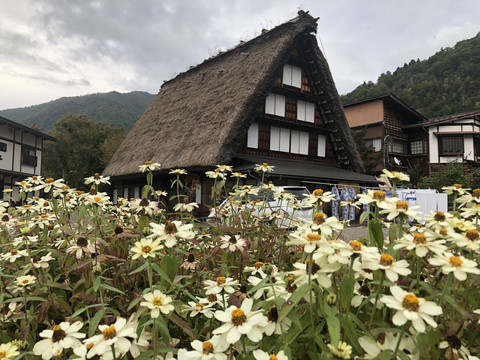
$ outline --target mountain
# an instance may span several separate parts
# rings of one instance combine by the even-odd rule
[[[9,109],[0,111],[0,115],[8,119],[30,127],[33,124],[37,124],[40,131],[46,132],[52,129],[57,120],[70,113],[77,115],[87,115],[90,119],[112,124],[118,127],[123,127],[127,133],[146,109],[155,96],[146,92],[135,91],[128,93],[121,93],[113,91],[108,93],[101,93],[72,97],[65,97],[38,105],[21,108]]]
[[[480,32],[474,38],[458,42],[453,48],[444,48],[426,60],[412,60],[402,67],[398,67],[392,74],[389,70],[380,76],[375,84],[370,81],[359,86],[349,94],[341,96],[342,103],[347,104],[373,98],[389,93],[393,93],[410,106],[428,118],[471,111],[480,109]]]

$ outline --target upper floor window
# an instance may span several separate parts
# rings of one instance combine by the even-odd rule
[[[309,140],[309,136],[308,132],[297,131],[295,130],[290,131],[289,129],[281,128],[272,126],[270,129],[270,150],[275,151],[288,152],[296,154],[301,154],[308,155]]]
[[[250,148],[258,148],[259,132],[259,124],[257,123],[252,123],[249,128],[248,130],[247,139],[247,147]]]
[[[302,73],[301,68],[288,64],[287,63],[284,67],[283,72],[283,84],[288,85],[299,88],[301,88],[302,77]]]
[[[22,164],[27,165],[33,166],[37,166],[37,161],[36,150],[32,147],[24,145],[22,147]]]
[[[324,135],[318,135],[317,155],[319,157],[325,157],[326,155],[326,136]]]
[[[3,142],[0,142],[0,151],[2,152],[6,152],[7,150],[7,144]]]
[[[415,155],[421,154],[425,154],[427,153],[426,144],[425,140],[424,140],[420,139],[422,140],[417,140],[411,141],[410,146],[410,154]]]
[[[382,146],[381,138],[374,138],[372,139],[365,139],[364,142],[366,147],[371,147],[373,148],[375,152],[377,152],[381,150]]]
[[[405,154],[406,152],[406,142],[402,140],[396,139],[392,139],[392,140],[390,143],[390,149],[389,149],[391,153],[401,154]]]
[[[302,101],[304,100],[297,100],[297,119],[303,121],[314,123],[315,119],[315,106],[313,103]]]
[[[268,114],[280,116],[284,117],[285,115],[285,96],[271,93],[267,96],[265,106],[265,113]]]
[[[440,155],[451,155],[449,156],[461,154],[464,152],[464,146],[463,137],[461,136],[443,136],[439,138],[439,151]]]

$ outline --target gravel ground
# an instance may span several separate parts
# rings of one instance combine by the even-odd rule
[[[355,224],[343,230],[342,234],[346,242],[353,240],[356,240],[362,238],[367,238],[368,240],[368,230],[366,225],[361,225]],[[388,235],[388,229],[383,229],[385,235]]]

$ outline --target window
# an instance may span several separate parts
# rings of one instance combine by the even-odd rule
[[[393,153],[400,154],[404,154],[406,153],[406,149],[405,148],[406,142],[401,140],[395,139],[393,139],[390,143],[390,152]]]
[[[296,154],[301,154],[308,155],[309,141],[309,136],[308,132],[298,131],[275,127],[271,127],[270,134],[270,150],[275,151],[286,152],[290,152]]]
[[[300,120],[309,122],[314,123],[315,119],[315,106],[313,103],[307,102],[301,100],[297,100],[297,119]]]
[[[0,142],[0,151],[5,152],[7,151],[7,144],[3,142]]]
[[[291,65],[287,64],[284,66],[283,73],[283,84],[288,85],[299,88],[301,88],[302,75],[301,68]]]
[[[259,127],[258,123],[252,123],[249,128],[248,130],[247,139],[247,147],[250,148],[258,148],[259,131]]]
[[[382,143],[381,138],[374,138],[372,139],[365,139],[365,146],[367,147],[371,147],[373,148],[375,152],[381,151],[382,147]]]
[[[464,149],[463,148],[463,137],[459,136],[445,136],[439,138],[440,151],[440,155],[457,155],[463,153]]]
[[[426,152],[426,144],[424,140],[415,140],[410,143],[410,153],[413,155],[421,154],[425,154]]]
[[[280,95],[276,94],[269,94],[267,98],[266,97],[265,112],[266,114],[270,114],[284,117],[285,115],[285,96]]]
[[[23,145],[22,148],[22,164],[27,165],[33,166],[37,166],[37,161],[36,152],[34,148],[27,146]]]
[[[318,157],[325,157],[326,155],[326,136],[324,135],[318,135],[318,139],[317,154]]]

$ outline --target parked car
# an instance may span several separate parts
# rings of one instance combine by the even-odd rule
[[[305,205],[302,201],[309,193],[308,189],[303,186],[288,186],[272,187],[272,190],[248,186],[241,189],[225,200],[218,206],[212,209],[207,219],[211,223],[218,221],[223,224],[236,225],[240,222],[250,222],[252,219],[255,224],[262,223],[268,225],[275,224],[279,227],[286,228],[294,227],[295,223],[301,219],[308,220],[312,220],[314,211],[313,207],[309,205]]]

